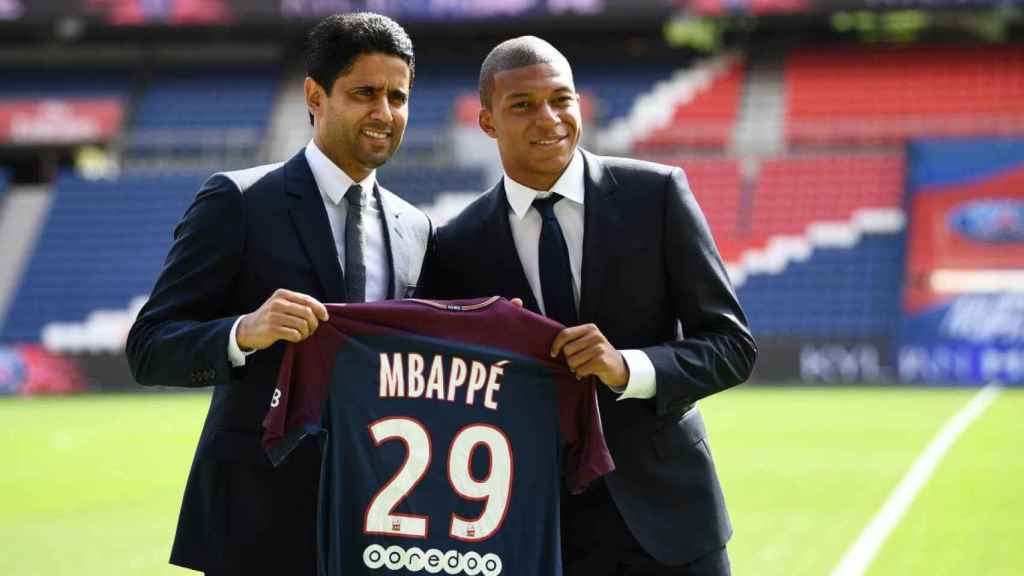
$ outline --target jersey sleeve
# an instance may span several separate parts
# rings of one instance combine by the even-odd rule
[[[605,441],[599,411],[594,378],[589,378],[581,382],[567,375],[558,378],[559,391],[558,396],[560,430],[563,442],[563,468],[569,490],[574,494],[582,493],[592,481],[614,470],[615,466]]]
[[[307,436],[317,436],[324,432],[321,422],[322,404],[329,390],[329,377],[332,367],[323,351],[331,339],[330,328],[323,325],[314,335],[301,342],[288,344],[286,348],[269,408],[263,423],[264,429],[263,446],[272,464],[277,467]]]

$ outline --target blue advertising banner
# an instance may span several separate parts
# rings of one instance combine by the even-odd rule
[[[897,353],[897,368],[901,381],[912,383],[944,383],[979,385],[994,382],[1010,385],[1024,385],[1024,140],[923,141],[912,145],[909,155],[908,202],[910,221],[903,319]]]

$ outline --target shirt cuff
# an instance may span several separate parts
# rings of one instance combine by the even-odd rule
[[[232,326],[229,335],[228,348],[227,352],[229,361],[232,367],[238,368],[246,365],[246,357],[254,352],[254,350],[245,352],[241,350],[236,340],[236,334],[238,326],[244,315],[238,317]]]
[[[620,394],[618,400],[634,398],[639,399],[646,399],[654,397],[656,392],[656,379],[654,366],[647,354],[640,350],[620,350],[621,353],[630,373],[629,380],[623,390],[612,390]]]

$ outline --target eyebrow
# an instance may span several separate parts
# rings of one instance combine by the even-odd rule
[[[518,92],[506,95],[504,98],[507,99],[528,98],[534,96],[534,92],[525,92]],[[575,90],[572,88],[567,86],[563,86],[558,88],[553,91],[555,93],[575,93]]]
[[[371,83],[364,84],[358,84],[350,87],[350,90],[357,90],[370,89],[375,92],[384,91],[391,93],[398,92],[406,95],[410,92],[405,88],[394,86],[396,87],[386,88],[380,85]]]

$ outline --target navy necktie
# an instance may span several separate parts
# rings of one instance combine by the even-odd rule
[[[541,215],[542,225],[539,242],[539,269],[542,294],[546,315],[566,326],[574,326],[577,322],[577,317],[571,269],[567,246],[560,226],[554,214],[554,205],[563,198],[557,194],[552,194],[546,198],[535,198],[533,205]]]
[[[362,189],[360,185],[354,184],[346,191],[345,198],[348,204],[345,227],[345,279],[348,303],[361,303],[365,301],[366,274],[363,251],[363,231],[362,214],[363,210]]]

